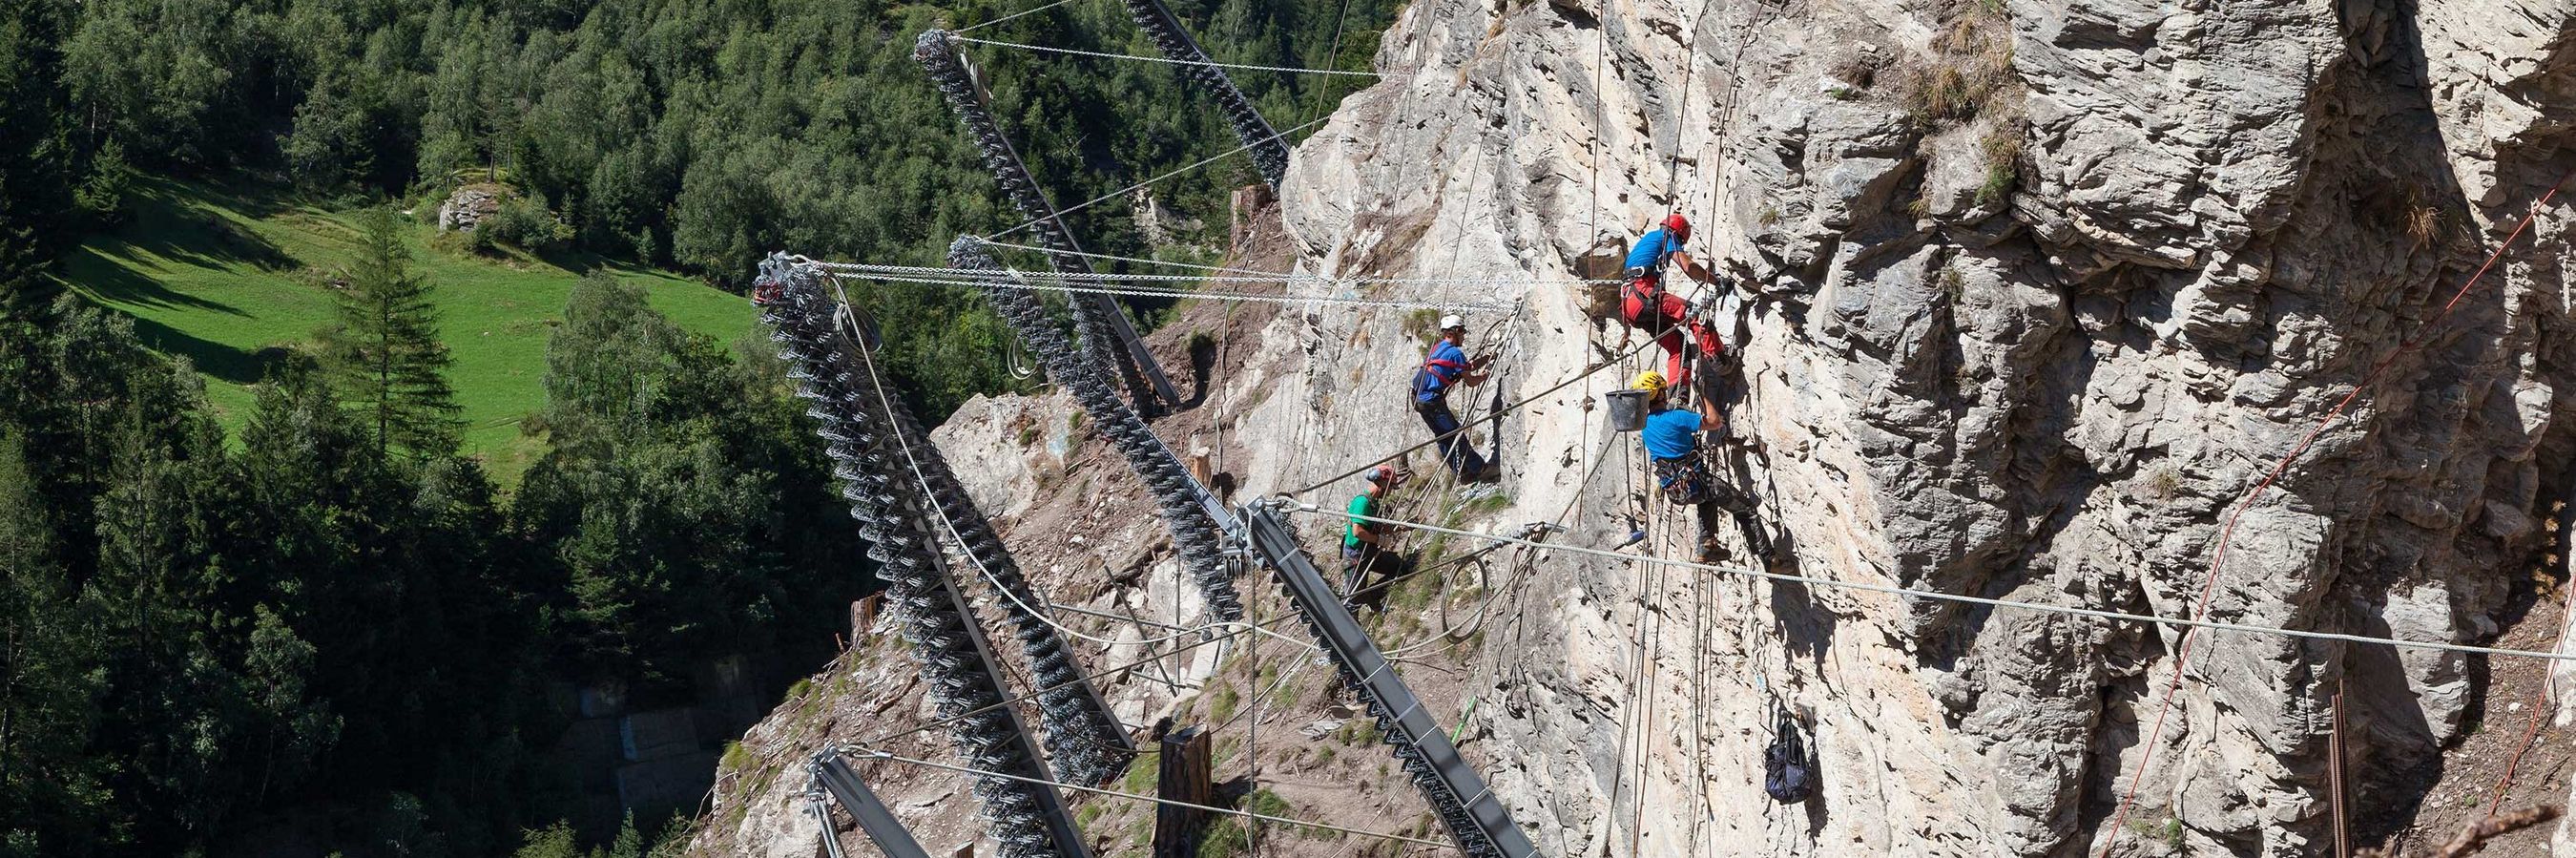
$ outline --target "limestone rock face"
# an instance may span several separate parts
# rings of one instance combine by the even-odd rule
[[[1351,97],[1298,150],[1279,200],[1288,235],[1264,240],[1238,220],[1238,245],[1289,244],[1260,267],[1405,282],[1299,281],[1291,295],[1418,300],[1467,311],[1473,351],[1501,355],[1477,408],[1536,397],[1475,434],[1507,471],[1494,493],[1442,513],[1481,533],[1546,523],[1549,540],[1638,556],[1689,557],[1691,517],[1648,495],[1637,443],[1598,420],[1597,397],[1662,357],[1601,312],[1587,277],[1670,210],[1695,220],[1694,252],[1726,276],[1719,326],[1739,358],[1720,473],[1753,494],[1796,576],[2087,609],[2214,620],[2430,641],[2489,641],[2522,564],[2548,540],[2540,501],[2566,495],[2576,443],[2568,207],[2547,208],[2472,289],[2461,286],[2550,185],[2576,165],[2576,7],[2558,0],[1806,0],[1414,1],[1381,37],[1378,84]],[[2457,654],[2230,632],[2184,635],[2165,628],[1576,555],[1524,553],[1483,599],[1457,699],[1476,701],[1461,746],[1548,856],[2326,855],[2327,700],[2342,691],[2359,795],[2364,841],[2406,823],[2406,780],[2457,736],[2488,672]],[[1201,407],[1156,425],[1177,448],[1215,444],[1239,499],[1298,489],[1428,436],[1400,399],[1423,345],[1410,309],[1288,305],[1227,335]],[[973,489],[1021,550],[1066,549],[1064,563],[1024,560],[1059,601],[1191,623],[1117,462],[1066,456],[1060,400],[974,403],[940,437],[957,461],[989,461]],[[1781,806],[1760,785],[1775,702],[1813,727],[1818,797]],[[1219,665],[1194,659],[1177,679],[1126,672],[1107,694],[1132,723],[1176,710]],[[739,842],[777,843],[790,781],[771,780]],[[935,804],[953,845],[964,803],[896,784],[889,801]],[[1389,782],[1302,773],[1300,786],[1382,796]],[[1350,855],[1352,843],[1279,837],[1265,852]],[[1358,486],[1346,479],[1298,497],[1333,510]],[[910,706],[873,709],[869,730],[901,726]]]
[[[1300,151],[1285,196],[1291,228],[1330,271],[1521,279],[1571,278],[1587,253],[1678,209],[1749,300],[1736,431],[1756,442],[1726,464],[1759,494],[1809,576],[2122,612],[2191,616],[2233,520],[2208,615],[2231,622],[2459,642],[2487,638],[2519,563],[2541,543],[2534,500],[2558,492],[2571,446],[2567,214],[2549,210],[2437,326],[2432,321],[2499,239],[2576,160],[2576,11],[2559,2],[2144,2],[1487,3],[1421,0],[1383,37],[1380,85],[1356,96]],[[2072,855],[2118,840],[2115,853],[2318,854],[2327,698],[2345,688],[2358,767],[2382,775],[2425,761],[2459,730],[2475,678],[2462,656],[2231,633],[2198,634],[2156,747],[2140,747],[2173,675],[2178,630],[1563,560],[1544,566],[1516,609],[1516,643],[1488,653],[1497,782],[1552,854]],[[1514,512],[1538,514],[1570,502],[1603,519],[1639,509],[1616,483],[1589,484],[1573,464],[1601,435],[1557,402],[1504,425],[1531,455],[1514,464]],[[1781,808],[1759,794],[1759,750],[1770,696],[1813,714],[1824,760],[1822,800]],[[1576,372],[1594,351],[1565,343],[1585,326],[1569,288],[1533,286],[1516,347],[1534,363],[1529,385]],[[2307,433],[2384,359],[2393,361],[2340,420]],[[2127,828],[2106,819],[2151,750]],[[1570,537],[1610,547],[1628,530],[1596,519]],[[1509,292],[1459,286],[1428,293],[1465,301]],[[1649,709],[1667,726],[1634,736]],[[2293,449],[2302,453],[2245,504]]]

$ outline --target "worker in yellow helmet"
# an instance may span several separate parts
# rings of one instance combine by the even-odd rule
[[[1704,562],[1715,561],[1722,552],[1715,540],[1717,513],[1722,509],[1732,514],[1753,550],[1768,563],[1777,560],[1769,534],[1754,515],[1752,501],[1736,488],[1715,481],[1708,470],[1701,436],[1722,433],[1724,425],[1712,397],[1699,397],[1694,409],[1671,408],[1666,376],[1650,369],[1638,375],[1631,387],[1649,393],[1648,414],[1640,434],[1660,491],[1670,502],[1694,507],[1700,524],[1700,559]]]

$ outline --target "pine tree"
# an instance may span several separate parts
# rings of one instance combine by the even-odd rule
[[[9,763],[0,767],[0,858],[29,858],[49,854],[78,854],[79,845],[96,836],[107,801],[95,776],[104,763],[87,752],[99,689],[92,628],[64,570],[51,554],[51,525],[24,463],[20,438],[0,429],[0,759]]]
[[[452,391],[443,374],[451,359],[438,337],[429,281],[409,270],[409,252],[402,241],[400,224],[391,210],[379,206],[359,214],[359,253],[346,286],[339,294],[339,323],[319,333],[335,394],[371,430],[380,451],[402,450],[424,457],[454,453],[462,429]]]

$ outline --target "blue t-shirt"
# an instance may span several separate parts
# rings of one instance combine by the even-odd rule
[[[1671,240],[1667,231],[1660,228],[1647,233],[1635,242],[1623,266],[1629,269],[1643,268],[1659,269],[1667,257],[1681,249],[1682,242]]]
[[[1468,361],[1461,348],[1444,339],[1437,343],[1427,357],[1422,371],[1417,374],[1416,400],[1422,402],[1428,402],[1444,396],[1449,386],[1455,383],[1466,370]]]
[[[1641,433],[1644,446],[1652,459],[1661,460],[1680,458],[1691,454],[1696,448],[1703,421],[1701,415],[1694,410],[1667,408],[1649,414]]]

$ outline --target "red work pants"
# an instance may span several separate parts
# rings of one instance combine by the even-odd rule
[[[1668,355],[1666,378],[1668,383],[1683,384],[1688,382],[1683,368],[1684,326],[1689,328],[1691,337],[1697,341],[1704,354],[1714,355],[1719,344],[1705,325],[1688,320],[1688,303],[1681,297],[1659,289],[1644,281],[1637,281],[1623,289],[1622,312],[1624,319],[1634,327],[1656,337],[1656,341]]]

